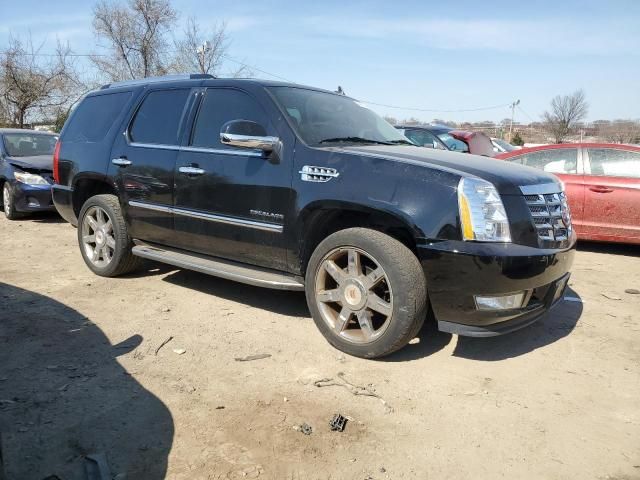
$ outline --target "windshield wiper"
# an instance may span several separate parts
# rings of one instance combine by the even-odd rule
[[[401,139],[397,139],[399,140],[395,140],[389,141],[389,143],[394,144],[404,144],[411,145],[415,146],[415,144],[407,140]]]
[[[353,136],[349,137],[340,137],[324,139],[318,142],[319,144],[337,142],[342,142],[363,143],[369,143],[387,145],[391,145],[394,143],[382,141]]]

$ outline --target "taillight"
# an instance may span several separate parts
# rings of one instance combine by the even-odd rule
[[[59,171],[59,155],[61,144],[60,140],[59,139],[56,143],[53,156],[53,174],[54,182],[57,184],[61,183],[60,182]]]

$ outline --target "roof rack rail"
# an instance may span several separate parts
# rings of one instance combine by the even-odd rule
[[[120,87],[127,86],[132,86],[150,83],[154,83],[171,81],[205,79],[213,79],[218,78],[210,74],[175,74],[173,75],[168,75],[152,77],[148,77],[140,79],[128,80],[115,82],[103,85],[101,89]]]

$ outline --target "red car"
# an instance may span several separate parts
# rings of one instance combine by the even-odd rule
[[[583,143],[550,145],[522,149],[497,155],[495,158],[534,167],[554,174],[564,182],[572,216],[572,222],[579,239],[588,240],[640,244],[640,148],[632,145]]]

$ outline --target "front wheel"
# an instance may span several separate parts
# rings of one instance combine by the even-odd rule
[[[10,183],[6,181],[3,186],[2,198],[3,208],[4,213],[7,219],[12,220],[16,220],[22,216],[15,208],[13,189]]]
[[[103,194],[91,197],[87,200],[81,209],[78,221],[78,241],[83,258],[87,266],[98,275],[108,277],[118,276],[129,272],[137,268],[141,262],[140,258],[134,256],[131,252],[133,245],[132,241],[128,234],[126,225],[118,199],[115,195]]]
[[[390,354],[406,345],[421,327],[426,317],[427,297],[426,282],[420,263],[414,254],[404,244],[381,232],[364,228],[351,228],[332,234],[321,242],[312,255],[308,265],[305,282],[307,302],[317,327],[329,342],[344,353],[365,358],[375,358]]]

